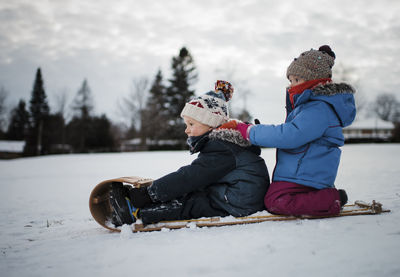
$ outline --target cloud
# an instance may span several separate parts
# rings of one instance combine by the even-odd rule
[[[361,90],[371,98],[384,86],[386,90],[395,90],[399,85],[398,78],[400,71],[398,46],[400,42],[400,3],[388,0],[378,1],[315,1],[267,1],[255,0],[247,1],[229,0],[215,1],[211,0],[195,1],[184,0],[174,1],[136,1],[122,0],[111,4],[107,1],[25,1],[19,0],[0,4],[0,84],[10,91],[13,97],[29,99],[36,68],[41,65],[49,98],[61,90],[67,90],[72,98],[83,80],[87,78],[94,94],[98,113],[106,113],[112,118],[116,108],[116,102],[129,93],[129,87],[133,77],[146,76],[152,80],[158,68],[162,69],[165,79],[170,76],[170,62],[182,46],[187,46],[194,58],[199,71],[199,80],[195,87],[200,94],[212,87],[215,80],[221,76],[252,92],[246,103],[253,115],[274,122],[282,121],[283,93],[287,82],[285,76],[286,68],[293,58],[303,51],[329,43],[337,54],[337,62],[354,68],[358,76]],[[236,105],[240,106],[243,99],[239,97]]]

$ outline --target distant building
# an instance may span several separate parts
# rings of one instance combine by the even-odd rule
[[[122,141],[120,147],[120,151],[123,152],[137,151],[160,150],[181,150],[182,148],[182,141],[176,140],[156,140],[146,139],[144,143],[143,144],[140,138],[134,138],[134,139]],[[183,145],[186,146],[185,142]]]
[[[141,150],[141,142],[140,138],[133,138],[135,139],[126,140],[122,141],[120,145],[120,151],[122,152],[139,151]]]
[[[22,156],[25,144],[25,141],[16,141],[4,140],[0,140],[0,159],[8,159],[17,158]]]
[[[355,142],[353,143],[362,142],[387,142],[391,140],[394,128],[394,124],[392,122],[384,121],[378,118],[369,118],[365,119],[358,119],[351,125],[343,129],[343,134],[347,143]]]

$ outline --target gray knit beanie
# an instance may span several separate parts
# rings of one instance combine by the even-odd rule
[[[328,45],[324,45],[317,50],[312,49],[308,51],[302,53],[299,57],[294,59],[287,69],[287,79],[291,75],[299,77],[305,80],[305,81],[319,79],[328,78],[332,78],[332,68],[334,64],[335,58],[335,54]]]

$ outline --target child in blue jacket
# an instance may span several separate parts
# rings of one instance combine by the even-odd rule
[[[242,123],[228,122],[226,126],[231,126],[240,131],[243,137],[254,145],[277,148],[277,158],[271,184],[264,200],[267,210],[272,213],[298,216],[303,215],[323,216],[337,215],[347,200],[347,193],[343,190],[337,190],[334,185],[340,160],[341,151],[339,147],[344,145],[344,138],[341,129],[351,124],[355,117],[356,113],[354,98],[355,91],[350,85],[343,83],[333,83],[331,79],[334,62],[336,56],[329,46],[325,45],[316,50],[312,49],[303,53],[291,63],[287,70],[287,78],[291,81],[286,93],[286,105],[287,117],[285,123],[278,125],[254,125]]]
[[[110,202],[113,214],[112,221],[115,225],[130,224],[140,218],[144,224],[155,223],[161,221],[232,215],[237,217],[251,214],[264,209],[263,200],[269,184],[269,176],[265,162],[260,156],[261,151],[259,147],[251,145],[248,141],[244,140],[237,130],[215,129],[229,120],[227,101],[232,97],[233,89],[230,83],[223,81],[217,81],[215,89],[186,103],[181,113],[186,125],[187,140],[191,154],[199,153],[197,158],[189,165],[184,166],[174,172],[155,180],[149,187],[139,188],[128,188],[121,183],[113,183],[110,195]]]

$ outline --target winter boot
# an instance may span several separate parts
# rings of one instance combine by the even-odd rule
[[[339,196],[341,204],[341,208],[342,207],[348,202],[348,197],[346,192],[344,191],[346,190],[340,189],[337,191],[339,192]]]
[[[110,202],[112,210],[112,223],[116,226],[120,226],[124,224],[130,224],[135,223],[138,211],[132,204],[128,196],[128,190],[122,183],[118,182],[114,182],[111,184],[110,197]]]
[[[140,214],[143,224],[149,224],[156,223],[161,221],[176,220],[185,219],[181,217],[184,207],[183,203],[178,200],[174,200],[164,203],[155,203],[147,206],[147,207],[140,209]]]
[[[149,195],[146,187],[135,188],[131,187],[129,190],[129,196],[131,200],[134,204],[136,208],[142,208],[149,205],[149,204],[153,203]]]

